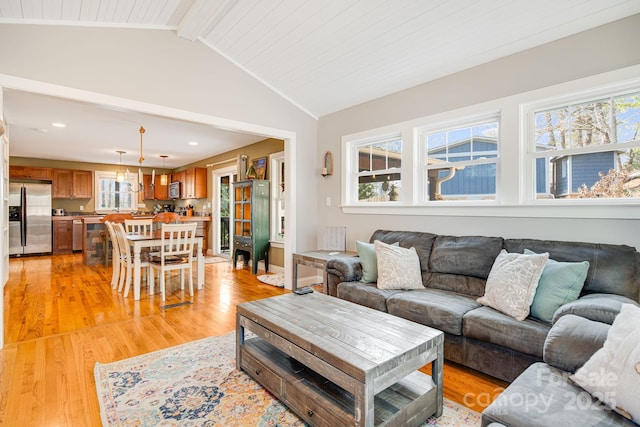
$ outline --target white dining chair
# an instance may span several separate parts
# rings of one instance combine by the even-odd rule
[[[112,289],[117,289],[121,272],[121,263],[120,246],[117,241],[117,237],[114,229],[112,221],[105,221],[105,225],[109,234],[112,248],[112,276],[111,283]]]
[[[159,255],[150,257],[149,266],[150,264],[149,280],[150,294],[153,294],[154,288],[154,270],[158,270],[160,277],[160,288],[162,301],[165,301],[165,272],[175,270],[180,270],[180,275],[181,289],[184,289],[184,276],[185,270],[188,270],[189,280],[189,291],[191,296],[193,296],[193,269],[195,237],[197,223],[190,223],[170,224],[162,223],[162,242]]]
[[[153,228],[153,219],[150,218],[146,219],[127,219],[124,221],[125,227],[126,232],[130,234],[140,234],[151,233]]]
[[[117,240],[120,252],[121,273],[120,274],[118,292],[122,291],[124,286],[124,291],[123,296],[127,297],[129,292],[132,280],[132,274],[134,266],[134,261],[130,246],[126,237],[127,234],[124,225],[119,223],[114,223],[113,226]],[[149,259],[147,255],[141,252],[140,268],[149,270]],[[150,277],[150,270],[146,276]]]

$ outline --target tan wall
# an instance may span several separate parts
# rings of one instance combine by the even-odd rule
[[[193,163],[184,166],[175,170],[178,171],[192,167],[204,167],[208,164],[215,164],[219,162],[226,162],[209,168],[207,176],[208,184],[208,200],[200,200],[196,201],[190,200],[177,201],[175,206],[184,206],[188,204],[196,203],[196,211],[203,208],[202,204],[212,200],[213,183],[212,180],[212,171],[232,166],[236,164],[238,155],[248,155],[248,166],[253,159],[264,157],[268,158],[269,154],[280,152],[284,150],[284,141],[276,139],[266,139],[266,140],[215,156]],[[275,266],[284,267],[284,249],[271,247],[269,254],[269,264]],[[266,172],[266,179],[271,179],[271,172],[268,164]],[[211,212],[217,207],[212,205]],[[225,161],[230,159],[236,159],[233,161]]]
[[[205,167],[210,164],[233,158],[236,159],[239,154],[247,155],[249,161],[261,157],[267,157],[272,153],[284,151],[284,141],[276,139],[267,139],[238,149],[218,155],[174,169],[170,172],[176,172],[193,167]],[[15,157],[10,157],[10,165],[23,166],[48,167],[62,169],[113,171],[117,171],[120,165],[96,163],[61,161]],[[211,171],[236,164],[233,161],[209,168],[207,176],[208,192],[208,198],[196,200],[156,201],[143,201],[145,207],[138,210],[152,212],[154,204],[172,203],[177,207],[189,205],[194,205],[196,211],[201,211],[206,207],[206,203],[212,200],[213,183]],[[60,208],[71,213],[92,213],[95,209],[95,199],[52,199],[52,208],[56,209]],[[270,265],[284,267],[284,251],[280,248],[271,248],[269,255]],[[143,174],[151,174],[152,168],[143,168]],[[267,166],[267,179],[270,179],[270,170]],[[210,229],[210,240],[213,236],[213,231]],[[213,205],[211,209],[216,209]],[[131,166],[130,171],[134,170]]]

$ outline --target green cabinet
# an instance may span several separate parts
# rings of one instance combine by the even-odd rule
[[[264,260],[266,272],[268,269],[268,260],[270,225],[269,219],[270,185],[268,180],[248,180],[234,183],[233,199],[234,209],[232,230],[233,236],[233,253],[234,269],[239,254],[243,254],[244,264],[248,266],[248,260],[252,259],[252,273],[256,274],[259,260]]]

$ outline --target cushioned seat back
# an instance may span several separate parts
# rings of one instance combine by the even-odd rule
[[[430,267],[431,275],[428,280],[427,287],[452,291],[472,296],[483,296],[486,280],[496,258],[503,246],[503,239],[499,237],[471,236],[438,236],[434,242],[430,259]]]
[[[421,267],[423,284],[426,286],[427,280],[429,276],[429,260],[433,243],[438,235],[424,232],[400,231],[377,230],[372,235],[370,241],[372,243],[376,240],[389,244],[398,242],[400,247],[408,248],[415,247],[417,253],[419,258]]]
[[[507,251],[522,253],[525,248],[538,253],[548,252],[551,259],[563,262],[571,262],[588,261],[590,265],[584,287],[582,291],[583,294],[596,293],[608,293],[622,295],[640,302],[640,254],[634,248],[624,245],[616,245],[573,242],[553,241],[530,239],[506,239],[504,244]]]

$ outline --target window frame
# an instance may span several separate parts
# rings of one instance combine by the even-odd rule
[[[368,129],[354,131],[341,137],[341,163],[340,208],[344,214],[369,215],[446,216],[512,218],[558,218],[570,220],[607,219],[636,219],[640,217],[640,203],[634,199],[618,199],[613,203],[607,199],[578,200],[574,199],[553,201],[539,200],[533,201],[527,192],[527,188],[536,189],[532,171],[535,165],[526,155],[534,131],[525,124],[531,121],[527,112],[528,105],[552,104],[579,97],[582,93],[585,98],[593,96],[597,90],[602,94],[612,91],[640,87],[640,65],[636,65],[493,99],[470,105],[452,100],[450,109],[438,111],[438,106],[425,108],[433,112],[429,115]],[[498,176],[497,202],[478,203],[474,201],[454,202],[442,201],[438,203],[422,204],[414,203],[421,196],[415,184],[421,182],[421,169],[413,169],[414,159],[419,158],[416,128],[480,115],[500,111],[500,156],[502,160],[499,168],[496,172]],[[352,204],[353,190],[350,144],[355,141],[401,131],[403,142],[402,165],[403,188],[402,203],[373,206]],[[325,151],[332,146],[323,146],[321,151]]]
[[[369,138],[359,141],[354,141],[351,146],[353,163],[352,166],[354,173],[355,185],[353,195],[354,199],[354,203],[367,206],[382,206],[392,204],[400,204],[402,200],[402,184],[400,187],[400,192],[398,195],[398,200],[394,200],[371,202],[361,201],[358,199],[359,187],[359,181],[360,177],[365,177],[370,176],[374,177],[379,174],[384,175],[399,174],[401,183],[402,181],[403,148],[404,144],[401,132],[392,134],[384,135],[373,138]],[[389,167],[388,150],[386,152],[385,162],[386,164],[384,169],[380,169],[364,171],[359,171],[360,152],[360,148],[366,145],[386,144],[399,139],[401,145],[400,158],[401,167]]]
[[[500,185],[502,136],[501,131],[501,116],[500,111],[489,111],[462,118],[416,127],[415,132],[414,144],[417,144],[416,150],[418,154],[416,159],[414,168],[417,172],[414,177],[414,184],[416,191],[415,204],[420,206],[455,205],[495,205],[500,203]],[[423,161],[427,157],[426,135],[442,132],[447,132],[459,129],[468,128],[494,122],[498,125],[498,134],[496,150],[496,157],[456,162],[454,164],[471,166],[489,164],[495,164],[496,172],[496,190],[493,199],[472,198],[461,200],[430,200],[428,193],[428,170],[433,169],[428,167]]]
[[[574,147],[558,150],[536,151],[535,122],[536,113],[565,107],[571,105],[578,105],[592,102],[606,98],[614,98],[621,95],[640,92],[640,79],[632,79],[630,80],[601,85],[577,91],[569,91],[558,96],[521,104],[521,110],[522,156],[524,167],[520,175],[523,179],[522,196],[525,205],[576,205],[613,206],[636,205],[640,204],[640,198],[537,198],[537,192],[535,187],[536,177],[536,160],[560,155],[569,156],[561,161],[561,172],[567,179],[570,193],[573,186],[572,165],[574,155],[608,152],[633,148],[640,148],[640,141],[581,147]]]
[[[95,199],[95,212],[99,214],[104,214],[117,212],[124,213],[129,213],[136,212],[138,207],[138,200],[139,190],[131,190],[127,191],[131,198],[131,209],[124,209],[117,207],[111,207],[107,209],[101,208],[99,206],[99,202],[101,199],[102,190],[101,192],[100,180],[107,179],[111,179],[116,180],[117,171],[105,171],[98,170],[94,171]],[[129,178],[129,182],[134,189],[140,188],[139,187],[138,173],[128,173],[124,175]]]

